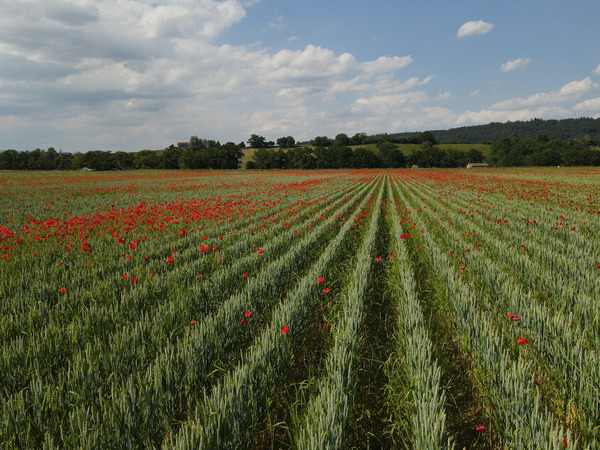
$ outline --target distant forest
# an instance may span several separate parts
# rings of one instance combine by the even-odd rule
[[[384,134],[369,136],[360,132],[351,137],[341,133],[333,138],[318,136],[309,142],[298,144],[292,136],[280,137],[276,143],[254,133],[247,141],[253,152],[250,160],[246,162],[245,169],[313,169],[401,167],[464,167],[469,163],[486,162],[493,166],[600,166],[600,119],[581,118],[577,119],[551,120],[534,119],[529,121],[501,123],[415,133]],[[84,153],[64,153],[51,148],[20,152],[12,149],[0,151],[0,170],[74,170],[81,169],[104,170],[143,169],[237,169],[241,167],[245,144],[229,142],[225,144],[192,136],[189,142],[181,142],[161,150],[142,150],[138,152],[109,151],[97,150]],[[468,144],[489,144],[489,154],[473,148],[468,148]],[[467,144],[463,150],[451,149],[448,144]]]
[[[503,138],[516,136],[522,138],[536,138],[541,135],[566,140],[588,135],[592,140],[600,140],[600,118],[574,118],[570,119],[552,120],[534,119],[527,121],[520,121],[501,123],[494,122],[484,125],[468,126],[443,130],[431,130],[437,141],[445,143],[491,143],[491,141]],[[401,133],[387,134],[388,138],[408,139],[420,133],[405,132]]]

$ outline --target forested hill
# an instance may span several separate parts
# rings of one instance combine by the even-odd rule
[[[586,135],[595,140],[600,139],[600,119],[586,118],[575,118],[573,119],[551,120],[534,119],[527,121],[520,121],[501,123],[496,122],[484,125],[468,126],[444,130],[431,130],[437,142],[457,142],[482,143],[506,137],[517,136],[521,138],[530,137],[535,138],[541,135],[558,138],[564,140]],[[411,132],[388,134],[389,138],[407,138],[419,133]]]

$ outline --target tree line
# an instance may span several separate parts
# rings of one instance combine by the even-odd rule
[[[491,155],[488,159],[490,163],[497,166],[557,166],[561,165],[570,166],[600,166],[600,151],[594,146],[598,144],[589,136],[581,136],[577,138],[563,140],[556,137],[549,137],[545,135],[539,135],[535,138],[527,137],[522,138],[515,136],[496,139],[491,142]]]
[[[74,154],[57,152],[53,147],[46,150],[38,149],[31,151],[19,152],[15,150],[6,150],[0,154],[0,170],[76,170],[86,168],[99,171],[130,169],[238,169],[244,153],[237,144],[230,142],[222,145],[217,141],[201,139],[193,135],[186,146],[180,148],[172,145],[162,151],[144,150],[134,153],[120,151],[114,152],[98,150]]]
[[[580,136],[588,136],[598,144],[600,143],[600,118],[588,118],[552,119],[547,120],[535,118],[530,120],[501,123],[497,122],[481,125],[477,125],[453,128],[446,130],[431,130],[438,142],[449,143],[490,143],[491,141],[514,136],[535,138],[540,135],[554,136],[559,139],[566,140]],[[419,134],[409,132],[389,134],[388,140],[400,143],[401,140],[409,141]]]
[[[311,145],[286,149],[275,149],[261,148],[256,150],[246,165],[246,169],[327,169],[350,168],[399,168],[416,166],[423,167],[464,167],[471,162],[482,162],[484,157],[481,151],[474,149],[463,151],[435,147],[430,141],[425,141],[407,156],[400,149],[398,145],[382,138],[377,143],[374,149],[359,146],[354,149],[343,143],[347,141],[337,138],[332,140],[323,135],[312,140]]]

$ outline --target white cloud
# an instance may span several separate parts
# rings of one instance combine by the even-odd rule
[[[524,70],[532,61],[528,58],[519,58],[514,60],[508,61],[502,64],[500,68],[501,72],[506,73],[516,70]]]
[[[592,73],[598,75],[600,75],[600,63]]]
[[[215,39],[245,16],[244,5],[236,0],[181,0],[157,5],[149,0],[73,0],[62,9],[52,2],[29,0],[27,8],[20,2],[0,3],[0,67],[5,68],[0,79],[0,134],[9,142],[25,129],[35,129],[45,142],[39,142],[30,135],[32,145],[42,147],[52,145],[67,151],[88,150],[97,148],[139,150],[141,145],[147,148],[161,148],[192,135],[221,140],[244,140],[253,129],[276,134],[294,132],[296,139],[307,139],[328,132],[333,134],[353,120],[359,124],[363,118],[348,111],[359,97],[371,106],[388,95],[397,95],[428,83],[433,77],[398,79],[396,73],[412,63],[411,56],[382,56],[370,61],[359,61],[350,53],[337,54],[329,49],[311,44],[300,50],[283,50],[273,53],[257,45],[242,46],[216,45]],[[357,125],[356,132],[365,130]]]
[[[600,112],[600,98],[595,98],[591,99],[588,99],[575,105],[574,105],[573,109],[578,112],[583,111],[596,112]]]
[[[512,110],[528,108],[538,105],[544,105],[572,101],[576,100],[584,94],[592,89],[597,88],[599,85],[591,80],[590,77],[586,77],[585,79],[568,83],[559,90],[545,93],[538,93],[525,98],[516,98],[494,104],[490,109],[499,110]]]
[[[502,110],[484,109],[480,111],[467,111],[459,115],[456,119],[454,126],[460,126],[468,124],[486,124],[492,122],[522,121],[540,117],[557,118],[565,118],[573,116],[570,109],[558,107],[541,107],[536,109],[506,110]]]
[[[489,32],[493,29],[494,25],[490,23],[486,22],[482,20],[476,21],[470,21],[463,24],[459,29],[457,33],[457,37],[466,37],[470,36],[487,34]]]

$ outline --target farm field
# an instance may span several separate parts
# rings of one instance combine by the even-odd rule
[[[555,169],[287,171],[269,172],[0,172],[0,448],[484,448],[600,449],[600,169]]]

